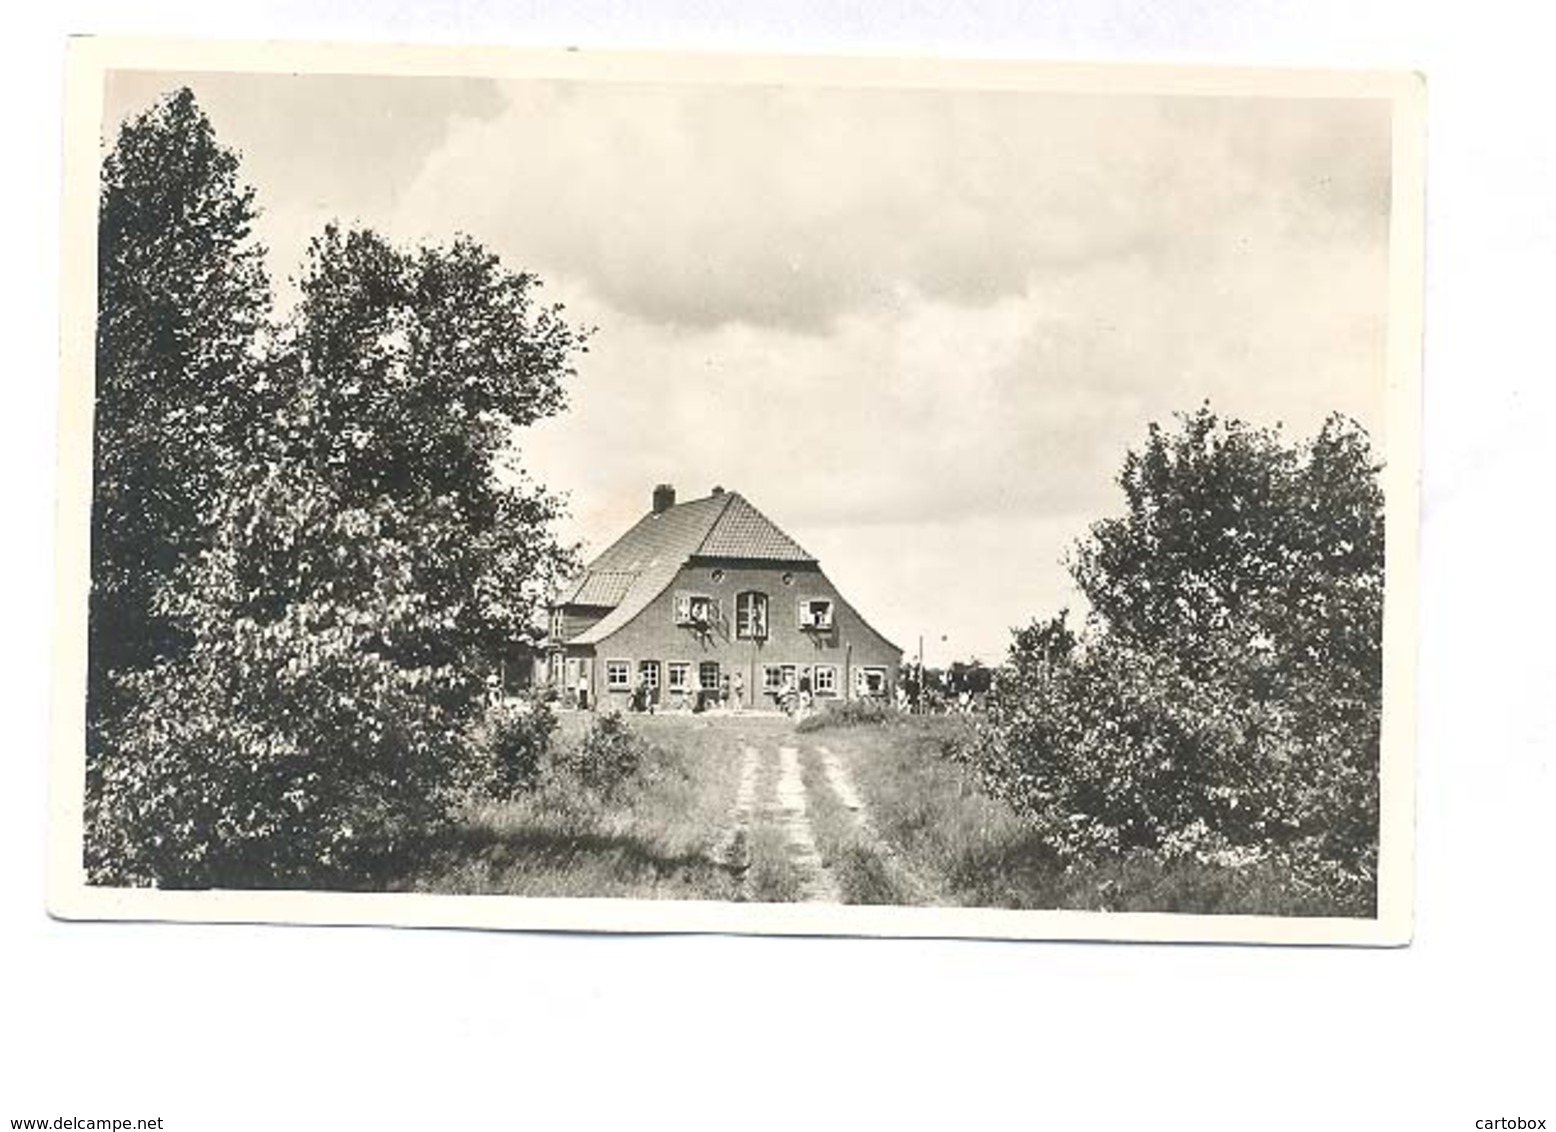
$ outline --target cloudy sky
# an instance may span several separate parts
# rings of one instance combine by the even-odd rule
[[[1207,399],[1224,412],[1306,434],[1335,409],[1356,417],[1382,442],[1390,113],[1386,101],[615,84],[447,79],[119,73],[108,84],[104,133],[175,85],[190,85],[257,191],[275,278],[295,275],[308,238],[331,219],[369,225],[400,241],[444,241],[464,231],[546,282],[545,294],[597,329],[564,415],[520,437],[527,467],[572,500],[566,535],[599,550],[647,508],[652,484],[672,481],[686,500],[719,485],[740,490],[812,552],[868,619],[909,652],[923,634],[928,659],[1002,656],[1011,627],[1078,601],[1060,560],[1090,522],[1122,508],[1113,475],[1148,424]]]

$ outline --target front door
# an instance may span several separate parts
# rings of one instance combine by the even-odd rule
[[[698,664],[699,698],[702,707],[714,706],[718,703],[721,677],[720,664],[716,661],[703,661]]]

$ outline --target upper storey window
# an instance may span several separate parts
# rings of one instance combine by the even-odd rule
[[[738,594],[736,600],[736,632],[738,638],[744,639],[765,640],[768,636],[768,596],[761,592],[749,591]]]
[[[832,629],[834,622],[834,604],[831,599],[821,598],[802,598],[798,604],[798,625],[803,630],[827,631]]]
[[[718,605],[715,599],[707,595],[687,593],[676,594],[675,605],[675,620],[678,625],[706,628],[712,626],[718,619]]]

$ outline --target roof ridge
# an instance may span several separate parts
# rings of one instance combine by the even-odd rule
[[[728,492],[731,496],[738,497],[745,510],[768,529],[774,535],[799,555],[801,559],[814,562],[816,558],[795,540],[791,535],[748,499],[736,492]],[[721,530],[724,520],[729,514],[729,509],[733,504],[733,500],[721,511],[696,549],[693,555],[706,553],[711,556],[718,556],[719,553],[709,549],[709,544]],[[728,550],[721,552],[727,554]]]
[[[727,513],[735,498],[740,496],[738,492],[730,490],[715,494],[705,498],[715,498],[719,495],[724,496],[722,504],[718,509],[717,513],[709,523],[697,545],[687,556],[688,561],[702,552],[712,534]],[[745,501],[742,496],[742,500],[750,507],[749,501]]]

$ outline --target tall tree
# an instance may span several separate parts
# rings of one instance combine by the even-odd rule
[[[175,622],[155,609],[156,592],[210,537],[213,498],[233,447],[245,439],[258,341],[271,303],[260,247],[253,238],[254,192],[239,181],[237,156],[220,145],[190,90],[181,88],[123,126],[102,167],[98,238],[98,302],[92,527],[88,710],[94,736],[115,712],[112,672],[134,672],[176,652],[185,638]]]
[[[104,774],[96,867],[105,878],[168,884],[242,886],[348,880],[365,855],[382,852],[447,813],[462,786],[462,739],[479,710],[481,666],[527,632],[550,581],[572,563],[548,532],[558,504],[516,470],[515,430],[563,407],[566,380],[588,334],[533,298],[538,279],[509,271],[471,240],[407,253],[371,233],[331,229],[314,241],[300,281],[301,300],[273,348],[260,383],[276,392],[276,411],[255,422],[245,459],[235,463],[217,496],[211,548],[183,565],[155,607],[188,633],[189,647],[136,677],[123,759]]]

